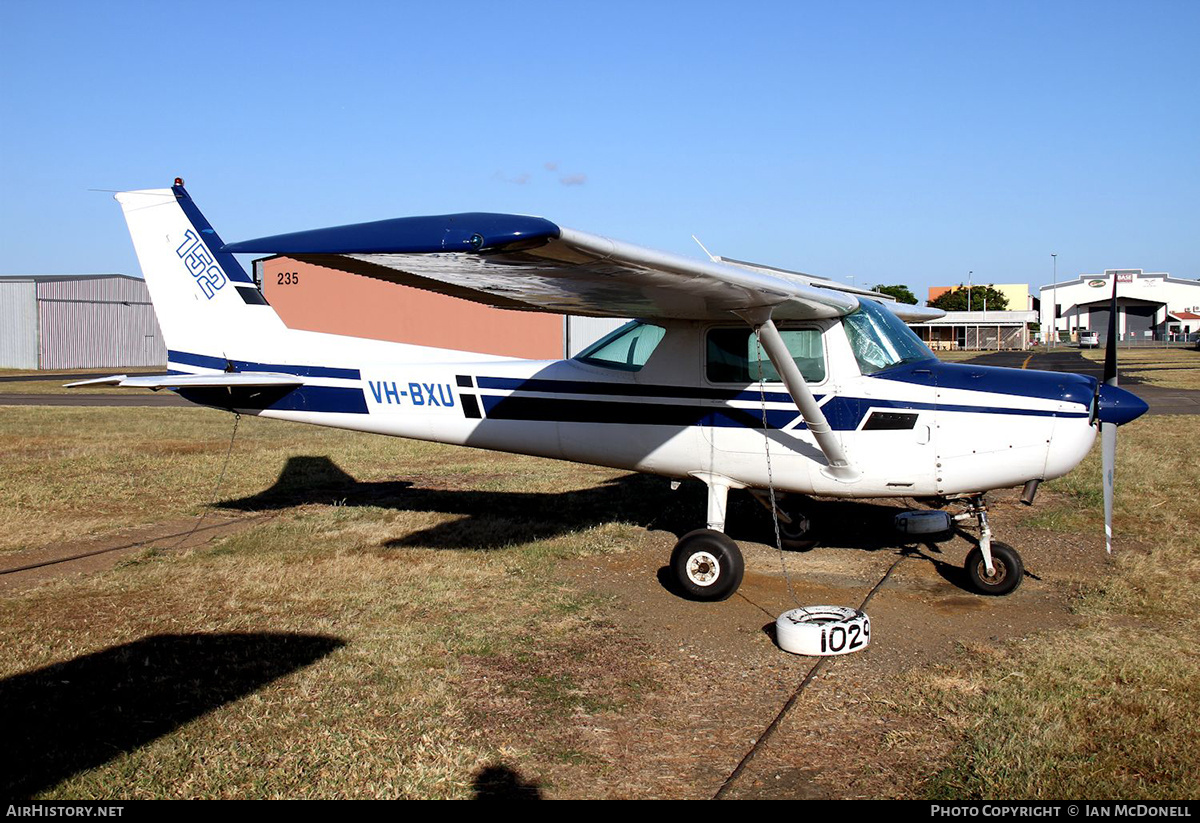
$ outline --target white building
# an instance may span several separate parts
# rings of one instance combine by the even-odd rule
[[[1063,339],[1077,340],[1079,330],[1098,331],[1102,344],[1107,335],[1113,279],[1117,278],[1118,312],[1118,339],[1123,341],[1184,339],[1200,331],[1200,281],[1172,278],[1166,273],[1146,273],[1139,269],[1118,269],[1094,275],[1082,275],[1077,279],[1041,287],[1040,323],[1047,331],[1053,322]]]
[[[1033,311],[1004,311],[950,311],[943,317],[921,323],[909,323],[911,327],[932,350],[1026,350],[1030,342],[1029,325],[1037,321],[1037,313]]]

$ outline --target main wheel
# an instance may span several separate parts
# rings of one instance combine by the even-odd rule
[[[671,569],[677,581],[686,594],[695,599],[705,601],[721,601],[732,595],[739,587],[744,575],[744,562],[737,544],[723,533],[707,529],[701,529],[689,533],[680,539],[673,551],[671,559]]]
[[[991,547],[994,573],[988,576],[982,552],[978,547],[971,550],[966,558],[965,569],[971,584],[982,594],[995,596],[1008,594],[1018,587],[1024,575],[1023,561],[1017,551],[1007,544],[996,542],[992,542]]]
[[[812,538],[812,528],[810,519],[798,511],[789,511],[792,523],[785,523],[782,519],[778,521],[782,547],[798,551],[807,551],[815,547],[819,541]]]

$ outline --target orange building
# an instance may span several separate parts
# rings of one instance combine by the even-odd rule
[[[255,261],[254,270],[267,300],[289,328],[531,359],[554,359],[564,357],[564,317],[560,315],[499,309],[465,300],[294,260],[283,255]]]
[[[940,287],[929,287],[927,301],[930,304],[944,294],[958,287],[959,286],[942,286]]]
[[[1028,284],[1001,284],[980,282],[974,285],[981,287],[987,286],[1003,294],[1008,300],[1007,310],[1016,311],[1036,310],[1038,307],[1036,299],[1031,299]],[[957,289],[965,288],[965,284],[960,284],[953,286],[941,286],[929,287],[927,300],[930,304],[944,294]]]

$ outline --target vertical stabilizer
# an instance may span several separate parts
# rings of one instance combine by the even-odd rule
[[[172,362],[183,363],[214,357],[225,359],[248,356],[252,352],[269,347],[286,328],[232,254],[219,251],[223,243],[190,198],[179,179],[172,188],[123,192],[114,196],[121,205]]]

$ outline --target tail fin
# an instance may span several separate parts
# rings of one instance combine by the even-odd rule
[[[282,333],[285,326],[231,253],[221,252],[222,242],[178,180],[173,188],[124,192],[114,196],[121,205],[172,362],[196,364],[214,357],[223,360],[246,356]]]

